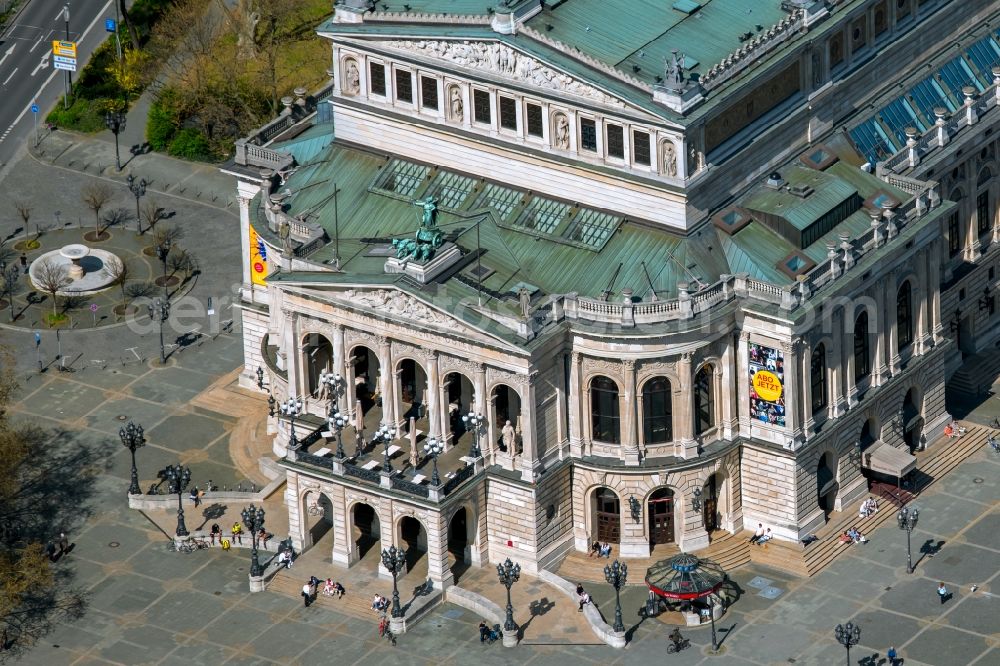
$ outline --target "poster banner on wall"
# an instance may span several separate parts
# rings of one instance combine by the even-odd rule
[[[778,427],[786,427],[785,413],[783,353],[779,350],[749,342],[749,375],[750,415],[752,420]]]
[[[259,237],[251,224],[249,231],[249,255],[251,282],[256,285],[265,285],[265,279],[268,273],[267,262],[267,247]]]

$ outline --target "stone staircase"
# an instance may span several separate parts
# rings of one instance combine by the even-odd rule
[[[391,599],[392,585],[387,581],[366,581],[364,586],[353,588],[342,579],[339,580],[345,588],[345,593],[341,598],[324,596],[321,592],[317,596],[314,603],[319,606],[360,619],[371,620],[375,625],[378,621],[378,615],[371,607],[372,598],[377,593]],[[305,567],[294,565],[292,569],[282,569],[275,575],[267,586],[267,591],[295,599],[302,604],[301,592],[302,587],[307,581],[310,575],[319,575]]]
[[[842,553],[854,547],[865,547],[844,544],[839,541],[839,536],[853,526],[866,535],[883,524],[895,519],[897,508],[883,497],[875,496],[879,501],[879,512],[863,519],[858,517],[857,509],[864,497],[855,503],[846,511],[832,514],[830,521],[815,533],[819,540],[807,545],[775,540],[763,546],[750,548],[750,558],[754,563],[790,572],[803,577],[813,576],[831,563]],[[989,430],[963,423],[969,430],[962,438],[940,440],[930,450],[918,453],[918,468],[914,473],[914,486],[900,495],[903,500],[911,500],[917,497],[932,484],[952,470],[985,444]]]
[[[724,570],[729,571],[750,562],[750,548],[747,541],[752,533],[746,532],[735,534],[716,532],[711,544],[707,548],[693,552],[696,556],[714,561],[720,565]],[[572,551],[564,558],[555,571],[562,578],[575,582],[605,582],[603,568],[610,561],[606,558],[590,557],[585,553]],[[629,585],[644,585],[643,579],[650,566],[659,561],[680,553],[680,549],[673,545],[665,547],[659,546],[651,557],[641,558],[617,558],[630,567],[629,581]],[[616,557],[613,551],[612,560]]]

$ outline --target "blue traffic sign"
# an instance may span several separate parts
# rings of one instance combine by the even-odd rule
[[[39,111],[39,106],[35,103],[33,103],[30,108],[32,113],[36,113],[36,115]]]
[[[105,28],[106,32],[116,32],[116,23],[115,19],[109,18],[105,18]]]

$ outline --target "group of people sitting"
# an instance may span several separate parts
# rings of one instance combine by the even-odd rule
[[[337,598],[341,598],[345,592],[344,587],[338,582],[334,582],[331,578],[327,578],[323,588],[322,593],[326,596],[336,596]]]
[[[502,632],[499,625],[495,625],[492,629],[484,618],[479,624],[480,643],[484,643],[488,642],[491,643],[502,638]]]
[[[846,544],[851,543],[867,543],[868,539],[853,526],[839,537],[839,541]]]
[[[592,557],[594,556],[610,558],[611,554],[611,545],[608,543],[602,543],[595,541],[592,545],[591,549],[587,557]]]
[[[292,568],[292,563],[294,558],[294,554],[291,548],[285,548],[279,553],[278,557],[278,561],[279,565],[283,566],[288,569]]]
[[[945,426],[943,433],[946,436],[950,438],[963,436],[966,432],[966,428],[962,426],[956,421],[954,420]]]
[[[384,612],[388,610],[390,604],[389,600],[385,597],[381,595],[376,593],[374,596],[372,604],[371,609],[377,612]]]
[[[876,513],[878,509],[876,498],[870,497],[862,503],[859,509],[859,518],[866,518]]]
[[[749,539],[749,544],[763,545],[772,538],[771,528],[764,528],[763,523],[758,523],[758,527],[755,531],[754,535]]]
[[[592,603],[592,599],[590,595],[583,589],[582,583],[578,583],[576,589],[576,593],[578,598],[579,604],[579,611],[582,612],[584,605]]]

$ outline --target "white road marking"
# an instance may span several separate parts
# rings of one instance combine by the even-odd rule
[[[5,60],[14,52],[16,45],[15,41],[5,53],[1,59],[0,57],[0,65],[2,65]]]
[[[2,85],[5,86],[19,69],[16,66],[14,69],[8,77],[4,80]]]
[[[38,65],[32,70],[31,74],[32,78],[40,69],[48,66],[48,59],[51,54],[51,49],[42,57]]]
[[[43,42],[43,36],[39,36],[38,40],[35,42],[29,51],[29,53],[33,52],[37,46]]]

